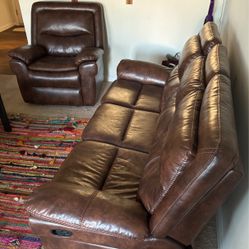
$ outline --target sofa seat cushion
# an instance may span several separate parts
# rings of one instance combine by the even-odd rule
[[[145,165],[148,159],[148,154],[118,147],[113,145],[92,141],[83,141],[77,145],[64,162],[54,180],[60,182],[77,185],[84,189],[85,187],[103,191],[128,199],[136,199],[137,192],[141,176]]]
[[[112,104],[102,104],[97,110],[85,129],[83,135],[83,140],[91,140],[103,142],[115,145],[121,147],[147,153],[149,153],[151,147],[155,132],[156,128],[156,123],[159,116],[158,113],[136,110],[129,108]]]
[[[150,84],[144,84],[139,82],[120,79],[115,81],[112,86],[105,95],[102,99],[102,103],[112,103],[132,108],[136,109],[141,110],[156,112],[160,113],[160,102],[163,90],[163,86]]]
[[[27,202],[28,206],[28,210],[32,218],[43,220],[43,222],[50,224],[49,232],[51,235],[51,225],[53,224],[59,229],[68,230],[73,232],[72,239],[84,238],[87,234],[95,239],[94,244],[100,239],[100,244],[104,245],[107,237],[111,240],[124,239],[126,243],[131,240],[142,240],[149,236],[148,221],[148,214],[140,203],[134,200],[129,200],[90,188],[80,188],[76,185],[55,182],[51,182],[40,187],[38,191],[36,190]],[[113,248],[115,247],[97,246],[87,246],[78,243],[76,247],[67,246],[62,248],[107,248]],[[72,238],[52,235],[51,236],[56,237],[60,240],[66,239],[70,241]],[[42,229],[38,234],[46,232],[47,229]],[[56,245],[48,248],[61,248]]]
[[[62,72],[73,71],[77,70],[77,66],[75,64],[75,58],[73,57],[68,57],[50,56],[46,56],[30,64],[28,68],[31,70],[35,71],[58,72]]]

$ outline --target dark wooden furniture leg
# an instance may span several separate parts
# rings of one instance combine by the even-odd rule
[[[1,96],[0,97],[0,117],[2,121],[3,127],[4,125],[4,130],[8,132],[11,132],[12,129],[11,128],[7,115],[5,108],[3,104],[3,102]]]

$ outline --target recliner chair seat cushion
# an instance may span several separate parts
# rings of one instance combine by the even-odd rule
[[[71,57],[47,56],[40,59],[29,65],[29,69],[34,71],[59,72],[76,71],[77,69],[77,67],[74,62],[75,58],[76,57]]]

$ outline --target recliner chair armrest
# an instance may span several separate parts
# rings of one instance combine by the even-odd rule
[[[94,61],[96,61],[103,56],[104,52],[104,50],[100,48],[86,48],[80,53],[76,56],[75,61],[75,63],[78,67],[81,63],[85,62]]]
[[[161,65],[142,61],[132,60],[122,60],[119,64],[117,70],[118,79],[131,80],[140,82],[146,84],[157,84],[161,85],[165,84],[169,76],[171,69]]]
[[[33,218],[54,224],[66,226],[69,230],[74,229],[81,231],[91,232],[110,235],[115,237],[143,238],[147,237],[149,233],[147,217],[147,213],[140,203],[132,200],[125,199],[100,191],[91,188],[57,182],[53,182],[44,185],[34,192],[26,203],[28,212],[30,213]]]
[[[28,65],[35,61],[36,60],[46,55],[47,53],[46,49],[44,47],[37,45],[28,45],[21,47],[11,50],[8,54],[11,58],[18,59],[22,61],[26,64]]]

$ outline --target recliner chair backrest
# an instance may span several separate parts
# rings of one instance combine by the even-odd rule
[[[37,44],[45,47],[50,55],[67,56],[73,56],[82,51],[83,48],[92,47],[104,48],[104,26],[102,6],[97,3],[83,3],[85,2],[78,3],[56,2],[35,2],[32,7],[32,25],[31,29],[32,45],[36,45]]]

